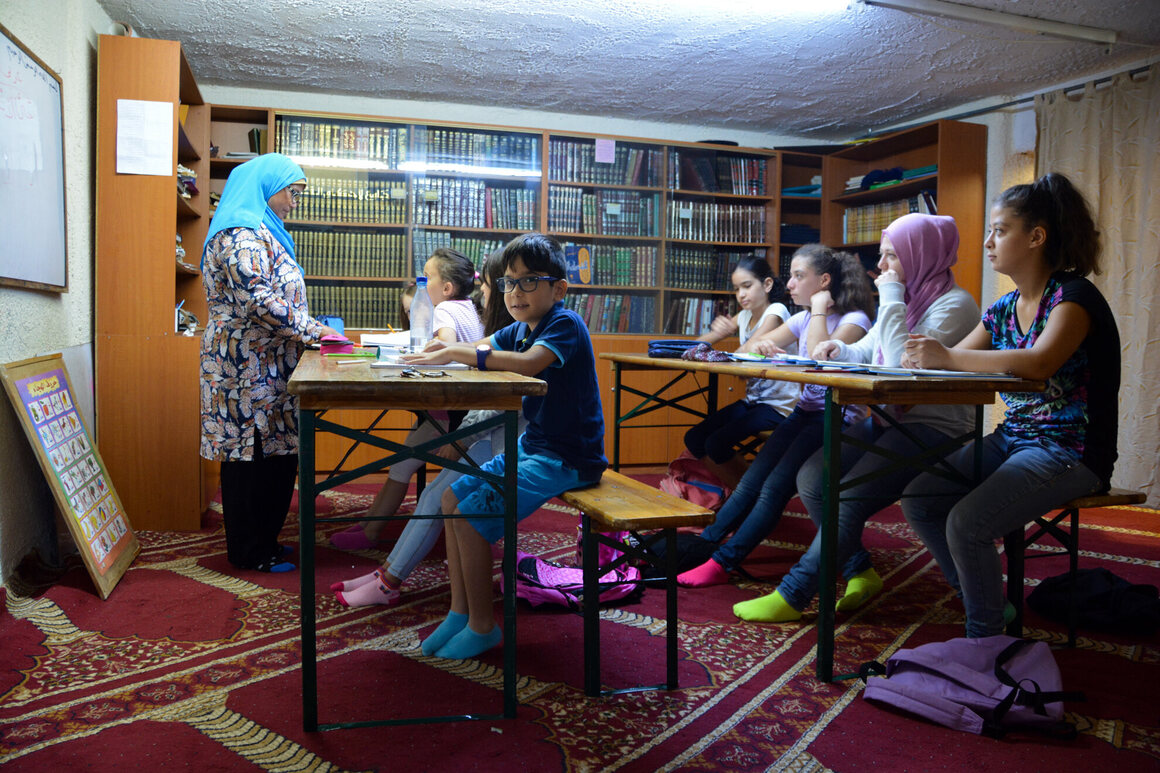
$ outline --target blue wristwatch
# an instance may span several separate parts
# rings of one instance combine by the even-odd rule
[[[477,363],[477,368],[482,371],[487,370],[486,361],[488,356],[492,350],[491,346],[487,344],[480,344],[476,347]]]

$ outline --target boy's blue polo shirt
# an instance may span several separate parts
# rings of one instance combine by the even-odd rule
[[[491,337],[493,348],[521,352],[535,345],[545,346],[555,354],[557,361],[536,376],[548,383],[547,395],[524,397],[523,411],[528,423],[523,443],[530,452],[547,454],[561,459],[576,470],[582,479],[597,480],[607,466],[603,447],[604,425],[591,340],[582,319],[575,312],[565,309],[562,302],[556,302],[533,332],[526,323],[516,322],[496,332]]]

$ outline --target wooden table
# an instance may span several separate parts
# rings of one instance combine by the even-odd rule
[[[303,725],[305,730],[472,719],[512,718],[516,717],[515,594],[517,420],[524,396],[543,395],[548,389],[544,381],[508,372],[430,367],[420,369],[421,373],[443,372],[443,377],[402,377],[399,369],[371,369],[369,360],[345,364],[322,357],[317,351],[306,351],[288,383],[288,391],[299,398],[299,507],[301,562],[301,631],[303,687]],[[378,472],[406,458],[418,458],[428,463],[482,478],[504,490],[506,507],[504,517],[504,682],[502,715],[465,714],[452,716],[363,721],[318,725],[316,620],[314,561],[315,499],[318,494],[368,474]],[[357,429],[330,422],[322,416],[331,409],[409,410],[426,419],[428,411],[482,409],[501,410],[500,416],[411,447],[372,434],[373,427]],[[438,447],[501,424],[505,429],[505,447],[508,460],[503,476],[485,474],[467,460],[453,462],[433,454]],[[316,481],[315,437],[318,432],[333,433],[383,450],[384,457],[346,472],[337,471],[322,482]]]
[[[733,362],[698,362],[669,358],[653,358],[639,354],[605,353],[598,355],[612,364],[614,385],[613,469],[619,469],[619,432],[634,427],[632,420],[663,407],[671,407],[696,416],[705,416],[717,408],[717,379],[720,375],[765,378],[827,387],[824,422],[822,557],[819,574],[819,607],[817,661],[817,677],[824,681],[833,681],[834,611],[836,600],[836,552],[838,509],[841,490],[867,482],[867,477],[841,484],[841,442],[855,443],[868,453],[876,453],[874,446],[842,435],[841,409],[847,405],[866,405],[889,426],[900,426],[891,413],[877,406],[929,404],[976,405],[974,430],[929,448],[912,460],[896,460],[951,479],[962,479],[939,462],[956,449],[982,438],[983,407],[994,402],[998,392],[1043,391],[1045,383],[1008,377],[883,375],[761,363]],[[665,370],[678,374],[653,394],[622,385],[624,371]],[[699,374],[704,374],[708,383],[674,396],[665,395],[685,379]],[[622,408],[622,390],[644,398],[626,413]],[[974,458],[977,481],[982,461],[982,445],[976,442]],[[697,397],[705,397],[704,407],[686,404]]]

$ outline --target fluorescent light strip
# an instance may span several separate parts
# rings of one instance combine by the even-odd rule
[[[505,167],[476,166],[449,162],[439,162],[407,161],[399,164],[399,170],[420,173],[431,173],[436,174],[443,172],[495,177],[509,177],[537,178],[541,176],[539,169],[524,169]]]
[[[430,173],[435,174],[444,172],[493,177],[539,178],[541,175],[539,169],[522,169],[506,167],[476,166],[467,164],[445,163],[430,163],[418,161],[401,162],[396,169],[382,162],[369,160],[293,155],[289,158],[301,166],[315,169],[326,168],[364,171]]]
[[[885,7],[912,13],[923,13],[961,20],[995,25],[1043,35],[1110,45],[1117,41],[1117,31],[1034,18],[937,0],[860,0],[863,4]]]

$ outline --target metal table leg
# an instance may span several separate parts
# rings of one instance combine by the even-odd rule
[[[516,718],[517,708],[516,681],[516,579],[517,472],[518,460],[518,411],[505,411],[505,455],[504,488],[505,509],[504,518],[504,547],[502,560],[504,636],[503,650],[504,672],[503,695],[503,717]]]
[[[828,683],[833,677],[834,635],[835,626],[837,525],[840,496],[841,470],[841,407],[833,402],[831,390],[827,389],[824,413],[823,446],[823,521],[821,525],[821,554],[818,596],[819,601],[817,659],[816,672],[819,679]]]
[[[318,728],[317,675],[317,661],[314,556],[315,546],[314,536],[315,526],[315,411],[299,410],[299,478],[298,483],[299,503],[300,586],[301,642],[303,706],[303,727],[306,732],[315,732]]]

